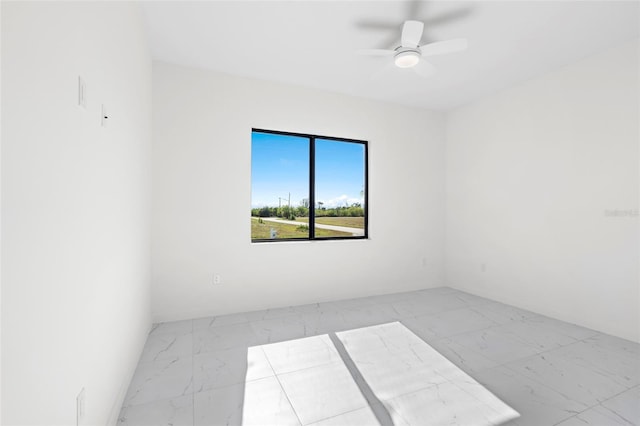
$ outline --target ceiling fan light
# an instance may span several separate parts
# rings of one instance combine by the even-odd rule
[[[418,53],[414,51],[405,51],[397,54],[394,59],[395,65],[400,68],[409,68],[414,66],[418,64],[420,57]]]

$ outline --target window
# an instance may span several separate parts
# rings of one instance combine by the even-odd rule
[[[253,242],[272,241],[351,239],[367,238],[367,142],[347,139],[252,129],[252,147],[251,238]]]

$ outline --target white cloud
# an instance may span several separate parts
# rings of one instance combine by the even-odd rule
[[[340,207],[350,206],[355,203],[364,204],[364,198],[356,198],[348,196],[344,194],[340,196],[326,201],[322,200],[317,200],[324,202],[323,206],[327,208],[331,208]]]

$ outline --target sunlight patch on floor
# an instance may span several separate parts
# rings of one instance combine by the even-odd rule
[[[436,425],[449,424],[499,425],[520,415],[400,323],[395,322],[386,324],[248,348],[247,357],[247,380],[245,384],[242,424],[247,425],[338,425],[351,424]]]

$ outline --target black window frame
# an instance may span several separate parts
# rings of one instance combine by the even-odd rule
[[[311,241],[355,240],[362,240],[369,239],[368,224],[369,199],[368,194],[368,141],[362,140],[338,137],[316,135],[312,134],[273,130],[257,128],[252,128],[251,131],[252,136],[254,132],[287,136],[300,137],[309,139],[309,228],[309,234],[307,238],[285,238],[263,239],[256,239],[250,238],[252,243],[274,242]],[[364,235],[360,236],[347,236],[315,237],[315,145],[316,139],[326,140],[349,143],[357,143],[363,145],[364,151]]]

